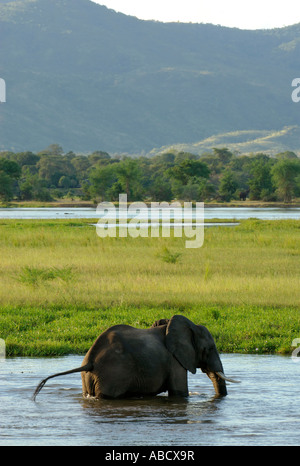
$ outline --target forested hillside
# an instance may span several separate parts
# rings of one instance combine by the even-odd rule
[[[21,152],[28,150],[35,152],[55,141],[67,150],[86,153],[101,150],[111,153],[147,153],[153,148],[178,143],[193,143],[218,134],[236,131],[276,131],[288,126],[299,125],[300,107],[291,100],[291,81],[299,75],[300,24],[282,29],[249,31],[204,24],[163,23],[151,21],[143,21],[113,11],[87,0],[0,0],[0,77],[5,80],[7,89],[6,102],[0,105],[0,149]],[[284,148],[289,149],[287,140]]]

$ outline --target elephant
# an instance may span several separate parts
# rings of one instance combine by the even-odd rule
[[[239,195],[240,200],[246,201],[246,200],[248,196],[250,191],[249,190],[248,188],[247,190],[240,192]]]
[[[127,325],[116,325],[106,330],[98,337],[84,357],[81,367],[52,375],[41,381],[34,393],[34,400],[46,382],[51,378],[72,373],[81,372],[83,393],[84,397],[107,398],[116,398],[152,396],[168,391],[168,396],[188,397],[187,371],[195,374],[198,367],[212,380],[216,396],[227,396],[226,381],[233,382],[237,381],[225,377],[222,365],[213,337],[205,326],[195,324],[183,315],[175,315],[170,319],[162,319],[155,322],[149,329],[140,329]]]

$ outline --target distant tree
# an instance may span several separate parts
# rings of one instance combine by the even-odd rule
[[[117,181],[112,184],[112,185],[108,190],[107,192],[109,197],[112,201],[118,201],[119,199],[119,195],[124,193],[124,190],[122,184],[121,185],[120,181]]]
[[[5,158],[0,158],[0,171],[2,171],[8,175],[10,177],[14,179],[18,179],[20,177],[21,173],[21,168],[19,164],[12,160],[9,160]]]
[[[82,194],[82,199],[85,200],[90,200],[92,195],[91,194],[91,190],[90,192],[91,186],[89,180],[85,181],[84,180],[81,184]]]
[[[18,185],[17,184],[16,180],[20,177],[21,173],[21,168],[15,161],[11,160],[1,157],[0,160],[0,198],[5,201],[8,201],[12,199],[14,195],[14,185]]]
[[[215,148],[214,146],[213,151],[213,153],[218,157],[223,164],[225,164],[229,163],[229,162],[233,156],[233,153],[228,150],[230,149],[223,147],[225,148]]]
[[[297,188],[297,177],[300,173],[300,160],[288,159],[281,159],[273,166],[272,171],[272,178],[275,185],[277,189],[278,195],[286,202],[290,202]]]
[[[40,157],[37,155],[29,151],[25,152],[23,152],[14,154],[11,159],[18,163],[21,167],[26,166],[33,166],[39,161]]]
[[[207,179],[203,179],[200,181],[199,188],[199,199],[200,201],[204,201],[209,199],[213,197],[215,193],[215,187],[211,181]]]
[[[75,153],[72,151],[68,151],[68,152],[64,154],[64,158],[65,157],[72,159],[76,157],[77,157]],[[80,157],[79,155],[78,157]]]
[[[101,151],[96,151],[94,152],[88,156],[88,160],[91,165],[100,164],[106,164],[110,163],[111,159],[111,157],[107,152]]]
[[[51,191],[51,196],[55,199],[60,199],[64,197],[64,192],[60,189],[55,189]]]
[[[169,202],[173,199],[173,194],[171,185],[170,180],[166,177],[162,175],[158,175],[160,176],[155,177],[151,184],[149,188],[149,195],[151,199],[151,200],[160,202],[164,201]]]
[[[193,179],[191,178],[186,185],[183,186],[181,195],[183,200],[186,201],[199,201],[200,199],[200,194],[199,183],[195,178]]]
[[[0,151],[0,155],[1,159],[2,157],[11,160],[9,159],[13,159],[14,155],[15,155],[14,152],[8,151]]]
[[[199,157],[194,154],[193,154],[189,152],[185,152],[181,151],[176,154],[174,160],[174,164],[177,165],[181,163],[186,160],[197,160]]]
[[[51,155],[62,156],[63,154],[63,148],[58,144],[50,144],[47,148],[38,153],[38,155],[42,156],[43,155]]]
[[[38,200],[42,202],[49,202],[53,201],[53,199],[48,189],[46,188],[41,188],[37,190],[35,194],[34,199]]]
[[[167,167],[174,164],[175,158],[175,154],[171,152],[164,152],[166,153],[159,154],[156,158],[157,161]],[[154,158],[153,157],[152,162],[156,159]]]
[[[53,200],[49,190],[46,186],[45,180],[40,179],[37,174],[35,174],[22,181],[20,184],[20,198],[23,200],[28,200],[32,199],[41,201],[45,202]]]
[[[286,152],[277,153],[275,156],[276,158],[281,159],[296,159],[298,158],[296,154],[294,152],[290,151],[284,151]]]
[[[250,192],[250,199],[255,200],[262,199],[262,192],[264,197],[267,196],[273,192],[273,187],[271,173],[271,169],[270,164],[257,160],[252,166],[250,171],[251,175],[251,178],[249,182]]]
[[[179,199],[182,200],[183,198],[183,192],[184,186],[181,181],[175,178],[172,178],[170,179],[171,183],[171,188],[173,196],[171,196],[175,199]]]
[[[93,170],[90,174],[89,179],[91,184],[90,187],[90,194],[94,197],[100,197],[101,202],[102,201],[107,199],[107,192],[116,178],[115,170],[113,165],[103,165],[105,166],[100,166]]]
[[[67,176],[63,175],[59,180],[58,183],[58,187],[66,189],[69,189],[71,186],[71,180],[69,176]]]
[[[169,201],[173,199],[172,185],[168,170],[174,166],[175,154],[170,152],[166,153],[160,154],[151,158],[147,158],[145,163],[145,157],[140,167],[142,174],[141,180],[146,196],[156,201]]]
[[[58,187],[58,182],[62,176],[68,176],[71,178],[76,178],[76,171],[70,160],[66,159],[63,157],[56,155],[43,155],[40,159],[37,164],[38,172],[40,178],[46,180],[49,186],[53,186]]]
[[[33,199],[33,188],[34,190],[33,184],[28,180],[23,181],[25,182],[20,183],[20,187],[19,185],[20,191],[20,199],[23,200],[29,200]]]
[[[169,170],[169,175],[180,181],[184,186],[189,182],[191,177],[204,178],[208,178],[210,171],[206,164],[198,160],[185,159],[170,169]]]
[[[140,178],[141,174],[139,165],[137,160],[130,158],[126,157],[120,162],[116,166],[116,171],[118,176],[118,180],[121,185],[123,189],[123,192],[127,194],[128,201],[135,200],[140,196],[142,191],[142,187],[140,182]]]
[[[75,194],[74,190],[70,190],[67,194],[66,197],[72,200],[73,202],[75,195]]]
[[[231,200],[238,187],[238,184],[232,171],[228,169],[226,169],[223,173],[220,179],[219,193],[224,200],[228,202]]]
[[[256,161],[260,161],[265,163],[270,162],[270,157],[266,154],[260,152],[258,153],[252,153],[249,158],[251,163]]]
[[[205,163],[208,167],[211,175],[221,173],[224,167],[223,166],[218,157],[214,154],[210,154],[202,157],[201,158],[201,162]]]
[[[13,181],[11,177],[6,173],[5,172],[0,170],[0,199],[4,201],[8,201],[12,199],[13,195]]]
[[[82,156],[75,156],[71,158],[71,163],[75,169],[76,173],[76,178],[79,180],[86,180],[88,177],[88,172],[91,167],[91,163],[88,157]]]
[[[294,193],[295,197],[300,197],[300,174],[296,176],[295,180],[295,184]]]

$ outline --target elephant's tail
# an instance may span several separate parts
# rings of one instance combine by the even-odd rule
[[[36,389],[33,396],[33,400],[35,401],[35,399],[38,394],[48,380],[55,377],[63,375],[65,375],[73,373],[85,371],[87,372],[92,370],[93,368],[93,364],[90,362],[85,365],[71,370],[55,374],[48,377],[42,380],[36,388]]]

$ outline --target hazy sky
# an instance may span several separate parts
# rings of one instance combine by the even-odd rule
[[[300,22],[300,15],[299,0],[187,0],[91,0],[117,11],[143,19],[152,19],[165,22],[173,21],[220,24],[225,26],[234,27],[238,27],[242,29],[253,29],[281,27],[293,24]]]

